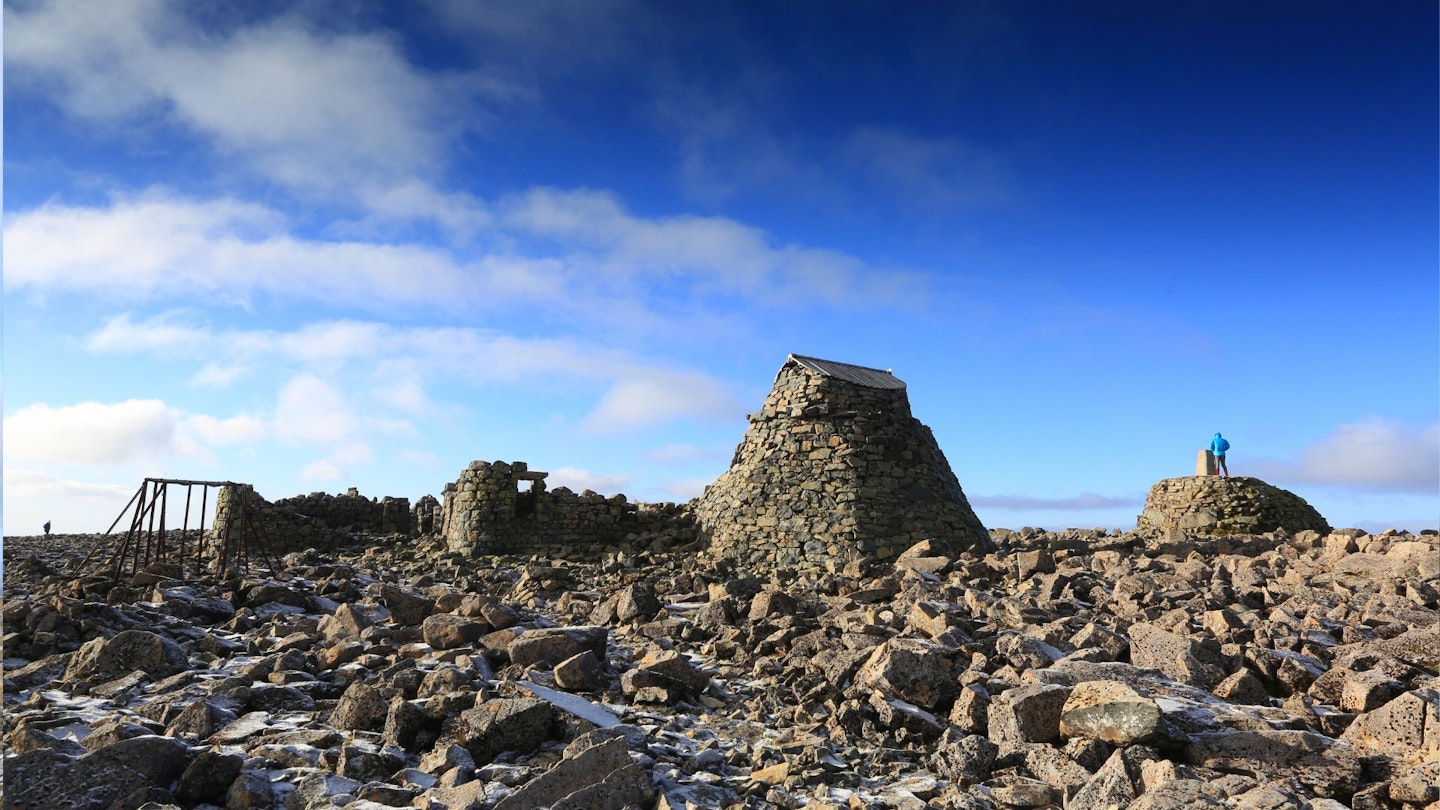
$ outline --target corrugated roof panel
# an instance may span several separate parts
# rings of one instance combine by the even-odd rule
[[[789,358],[801,366],[817,373],[867,387],[892,390],[905,388],[905,383],[887,370],[876,369],[795,354],[790,354]]]

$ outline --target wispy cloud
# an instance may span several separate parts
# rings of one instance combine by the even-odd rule
[[[700,448],[692,444],[682,443],[669,443],[661,447],[646,452],[641,455],[645,460],[659,464],[684,464],[699,461],[724,461],[728,455],[719,451]]]
[[[54,202],[6,217],[6,291],[102,293],[117,300],[173,302],[180,306],[247,301],[255,296],[385,312],[397,306],[458,311],[461,302],[495,311],[521,309],[591,325],[621,321],[671,328],[736,297],[781,309],[799,302],[852,308],[919,307],[924,300],[925,279],[920,274],[873,267],[843,252],[779,243],[763,230],[721,216],[637,217],[608,192],[537,189],[502,201],[496,227],[518,253],[478,253],[426,243],[318,239],[296,236],[286,216],[272,208],[228,198],[197,200],[156,187],[137,194],[116,196],[108,205],[72,205]],[[146,338],[181,345],[189,342],[183,318],[151,330]],[[96,347],[127,338],[123,333],[94,335]],[[120,333],[127,325],[117,321],[111,329]]]
[[[381,188],[435,173],[444,163],[448,141],[456,134],[454,108],[505,97],[507,88],[484,77],[430,74],[409,63],[391,38],[359,32],[322,32],[298,14],[283,14],[222,28],[201,28],[194,5],[157,0],[96,4],[55,0],[4,9],[6,78],[44,89],[68,114],[104,124],[157,115],[211,141],[220,154],[238,157],[269,178],[301,189],[354,192],[357,184]]]
[[[1440,490],[1440,423],[1422,427],[1374,417],[1366,421],[1338,426],[1329,435],[1302,449],[1291,459],[1259,458],[1247,467],[1256,475],[1280,483],[1310,484],[1362,491],[1409,493],[1433,495]]]
[[[183,351],[204,364],[195,375],[217,385],[235,378],[252,368],[292,374],[277,392],[277,406],[268,430],[281,442],[323,444],[356,436],[362,421],[371,430],[414,432],[409,418],[429,412],[434,403],[428,392],[432,386],[459,381],[476,388],[497,384],[562,382],[570,389],[595,391],[595,401],[581,426],[597,432],[622,432],[680,420],[709,421],[736,419],[746,411],[725,382],[701,372],[652,363],[628,353],[589,345],[576,339],[519,338],[481,329],[457,327],[405,327],[355,320],[313,322],[294,330],[214,330],[194,325],[177,326],[177,317],[165,314],[138,322],[126,313],[111,319],[84,341],[93,352],[167,354]],[[236,422],[201,426],[213,430],[260,430],[258,423]],[[358,417],[356,400],[366,402],[367,417]]]
[[[102,501],[108,504],[125,498],[134,493],[136,487],[119,484],[91,483],[66,478],[37,470],[13,467],[7,464],[3,471],[4,489],[9,496],[16,497],[51,500],[78,499]]]
[[[1004,510],[1075,510],[1106,510],[1124,508],[1133,508],[1137,510],[1143,506],[1145,496],[1104,496],[1093,493],[1082,493],[1071,497],[1039,497],[1012,495],[981,495],[967,494],[967,499],[972,506]]]
[[[441,249],[415,244],[390,245],[360,242],[336,242],[297,238],[288,232],[282,214],[262,206],[230,199],[195,200],[154,189],[138,195],[117,197],[110,206],[73,206],[54,203],[7,217],[5,228],[6,256],[5,289],[15,291],[101,293],[123,300],[163,299],[194,305],[207,296],[240,301],[256,293],[372,309],[387,301],[390,305],[451,300],[462,293],[486,293],[486,267],[467,268]],[[172,330],[167,339],[180,340],[181,334]]]
[[[1006,162],[997,152],[955,138],[925,138],[896,128],[858,127],[851,133],[841,150],[845,162],[867,187],[908,209],[929,211],[959,208],[994,208],[1012,204],[1018,197],[1018,184]]]
[[[682,418],[709,420],[737,417],[744,413],[744,408],[723,385],[713,378],[700,373],[670,372],[661,371],[638,374],[619,380],[607,391],[586,421],[586,426],[604,432],[645,428]]]
[[[546,480],[547,488],[565,487],[577,492],[588,489],[604,494],[622,493],[627,487],[632,479],[629,475],[607,475],[576,467],[562,467],[550,472]]]

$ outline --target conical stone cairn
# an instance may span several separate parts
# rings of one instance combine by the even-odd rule
[[[987,531],[971,509],[957,479],[929,428],[912,416],[904,382],[888,371],[791,354],[777,374],[774,386],[761,409],[749,417],[750,425],[728,468],[697,500],[694,512],[702,533],[710,538],[709,553],[754,569],[790,567],[838,570],[852,559],[890,560],[921,540],[931,540],[953,552],[993,548]]]

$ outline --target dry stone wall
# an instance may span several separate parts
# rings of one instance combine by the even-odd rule
[[[991,548],[990,536],[972,511],[956,477],[929,429],[912,416],[904,384],[882,371],[802,358],[814,365],[862,380],[879,380],[874,386],[814,370],[792,356],[782,367],[762,408],[750,416],[750,427],[736,451],[731,466],[693,505],[696,521],[709,542],[709,553],[754,568],[792,566],[837,569],[853,558],[892,559],[916,542],[932,538],[958,550]]]
[[[220,488],[216,499],[215,516],[206,539],[212,553],[217,551],[227,530],[235,543],[247,530],[254,545],[251,549],[252,558],[265,548],[277,555],[310,548],[336,548],[352,544],[351,535],[280,504],[267,502],[249,484]]]
[[[364,532],[384,534],[412,534],[414,523],[408,498],[387,496],[377,499],[363,497],[352,487],[347,493],[339,495],[317,492],[276,501],[274,506],[322,523],[328,527],[346,532]]]
[[[1309,529],[1326,534],[1331,530],[1325,519],[1300,496],[1252,477],[1234,476],[1190,476],[1165,479],[1154,485],[1148,494],[1144,511],[1137,519],[1138,529],[1178,529],[1191,534],[1213,535],[1262,533],[1283,529],[1291,533]]]
[[[475,461],[452,483],[446,485],[443,496],[441,531],[450,549],[471,554],[538,554],[566,560],[593,560],[615,551],[665,550],[694,541],[697,535],[691,519],[683,506],[669,503],[652,504],[631,502],[622,495],[606,497],[587,490],[579,495],[564,487],[546,490],[543,473],[532,473],[524,462]]]

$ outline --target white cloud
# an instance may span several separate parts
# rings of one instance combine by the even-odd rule
[[[517,338],[479,329],[451,327],[399,327],[373,322],[344,320],[314,322],[288,332],[268,330],[196,330],[186,334],[186,340],[214,356],[196,377],[230,379],[230,371],[263,364],[274,369],[280,357],[301,371],[281,390],[273,425],[274,435],[283,441],[310,444],[334,442],[353,435],[363,422],[368,428],[409,436],[416,430],[408,420],[356,416],[348,394],[326,378],[370,374],[372,400],[413,415],[429,405],[424,390],[428,381],[462,381],[479,388],[489,384],[555,380],[606,389],[584,424],[600,431],[622,430],[679,419],[711,420],[736,418],[746,412],[720,380],[700,372],[658,368],[639,358],[569,339]],[[160,317],[152,337],[150,322],[132,323],[127,319],[114,319],[88,340],[89,345],[102,345],[109,351],[158,351],[168,345],[169,319]]]
[[[732,418],[743,415],[744,409],[727,390],[711,377],[696,373],[648,371],[623,377],[612,385],[586,420],[586,427],[601,431],[636,429],[683,418],[704,420]]]
[[[133,352],[137,351],[166,352],[177,350],[193,350],[204,345],[209,336],[205,329],[177,322],[178,313],[171,312],[149,319],[143,325],[132,322],[129,312],[109,319],[104,326],[86,338],[85,346],[88,350],[98,352]]]
[[[774,244],[766,231],[723,217],[676,216],[649,219],[633,216],[609,193],[586,190],[567,191],[538,188],[505,202],[503,223],[518,232],[557,240],[562,249],[571,250],[567,262],[598,274],[606,286],[628,282],[685,281],[693,294],[742,294],[775,306],[798,300],[856,305],[911,303],[917,301],[917,275],[897,271],[877,272],[854,257],[829,250]]]
[[[148,0],[97,4],[57,0],[4,9],[6,80],[27,81],[45,91],[70,114],[104,124],[144,114],[158,114],[212,141],[221,152],[242,157],[268,176],[290,185],[351,193],[358,184],[391,185],[435,171],[442,163],[455,121],[466,117],[449,114],[488,91],[503,93],[503,89],[464,77],[430,75],[408,63],[392,38],[361,33],[323,33],[293,12],[226,30],[201,28],[190,4]]]
[[[66,499],[83,499],[122,503],[137,490],[134,485],[83,482],[65,478],[37,470],[11,467],[7,465],[3,472],[4,489],[9,497],[53,500]]]
[[[267,208],[230,199],[195,201],[153,189],[135,197],[120,197],[106,207],[69,206],[54,203],[6,217],[4,287],[8,290],[92,292],[119,298],[170,298],[193,304],[228,295],[242,300],[258,291],[283,298],[370,307],[455,301],[462,292],[484,292],[470,273],[443,251],[427,246],[315,241],[296,238],[286,233],[282,216]],[[171,323],[150,323],[143,331],[122,316],[93,338],[96,349],[110,349],[140,340],[174,342],[183,338],[186,327]]]
[[[249,415],[241,415],[225,419],[221,419],[207,415],[194,415],[186,418],[182,425],[183,430],[195,434],[203,444],[214,446],[255,443],[267,439],[270,435],[270,427],[265,421]]]
[[[327,459],[320,459],[307,465],[299,472],[300,480],[329,481],[336,480],[342,476],[343,472],[336,464]]]
[[[1016,196],[1016,184],[1003,160],[996,154],[956,139],[929,139],[891,128],[861,127],[851,133],[843,149],[844,159],[879,191],[907,208],[926,210],[956,207],[996,207],[1011,203]]]
[[[726,455],[718,451],[699,448],[689,443],[680,443],[669,443],[661,447],[643,453],[641,457],[648,461],[661,464],[684,464],[701,461],[725,460]]]
[[[1284,483],[1312,484],[1359,490],[1435,495],[1440,489],[1440,425],[1434,424],[1423,428],[1374,417],[1367,421],[1339,426],[1321,440],[1300,450],[1293,459],[1261,458],[1246,466],[1249,472],[1266,479]],[[1237,456],[1230,461],[1233,466],[1242,459]]]
[[[551,472],[545,481],[548,489],[563,487],[579,492],[589,489],[604,494],[622,493],[631,481],[630,475],[606,475],[575,467],[562,467]]]
[[[191,384],[202,387],[219,388],[226,388],[246,372],[245,367],[238,365],[226,365],[210,362],[204,365],[191,379]]]
[[[669,495],[674,502],[681,503],[688,501],[701,495],[706,487],[714,483],[714,479],[693,478],[669,481],[662,484],[661,489]]]
[[[1002,510],[1103,510],[1123,508],[1132,508],[1138,511],[1144,504],[1144,496],[1117,497],[1105,496],[1093,493],[1082,493],[1074,496],[1055,498],[1012,495],[967,495],[967,500],[974,507]]]
[[[118,403],[88,402],[70,406],[53,407],[45,403],[37,403],[21,409],[4,419],[6,460],[75,462],[94,464],[119,464],[151,461],[173,455],[208,461],[208,453],[179,432],[180,414],[160,400],[129,400]]]
[[[281,441],[294,444],[332,444],[344,441],[353,436],[358,426],[347,398],[340,389],[314,375],[300,374],[289,380],[279,392],[273,424],[274,434]]]

